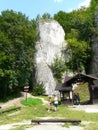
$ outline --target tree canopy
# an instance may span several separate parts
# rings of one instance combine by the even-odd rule
[[[96,0],[92,0],[89,8],[85,8],[83,7],[77,10],[71,11],[73,12],[68,13],[61,11],[54,15],[54,19],[58,21],[61,25],[66,33],[65,38],[67,40],[68,46],[67,50],[69,49],[71,53],[70,54],[71,57],[70,58],[69,63],[67,62],[66,66],[72,70],[77,71],[77,60],[79,65],[78,67],[83,68],[85,69],[83,70],[87,72],[85,73],[89,73],[90,65],[92,57],[93,52],[92,51],[92,38],[96,33],[95,18],[95,14],[96,6],[98,5],[98,1]],[[66,51],[63,52],[65,52],[65,61],[66,59]],[[66,50],[66,48],[64,49]]]
[[[0,16],[0,57],[0,87],[2,91],[0,91],[0,96],[1,98],[6,96],[12,93],[14,93],[22,89],[26,85],[32,85],[30,84],[32,77],[33,79],[32,75],[34,67],[34,62],[33,58],[34,58],[35,47],[35,43],[37,39],[37,33],[36,28],[33,21],[29,21],[27,17],[21,13],[19,12],[17,13],[13,11],[6,10],[5,12],[4,10]]]

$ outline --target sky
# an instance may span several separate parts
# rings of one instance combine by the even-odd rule
[[[34,20],[37,16],[38,15],[42,16],[45,13],[49,13],[52,17],[55,13],[56,14],[60,11],[69,12],[73,10],[79,9],[82,6],[88,7],[90,3],[91,0],[0,0],[0,15],[1,13],[1,12],[6,10],[9,9],[7,10],[12,10],[16,12],[21,12],[21,13],[26,15],[29,19],[33,19],[34,17]]]

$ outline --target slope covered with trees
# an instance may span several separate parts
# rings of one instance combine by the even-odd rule
[[[70,59],[66,64],[68,68],[69,69],[74,72],[78,70],[80,71],[85,70],[87,74],[88,73],[89,73],[91,59],[93,54],[91,46],[92,44],[92,35],[93,37],[96,33],[95,19],[95,11],[98,4],[98,1],[96,0],[92,0],[91,2],[91,6],[88,8],[84,8],[84,7],[78,10],[75,10],[69,13],[68,13],[61,11],[54,15],[54,19],[58,21],[62,26],[66,34],[66,39],[68,42],[67,51],[69,48],[70,52]],[[66,53],[66,48],[65,50],[65,55]],[[65,56],[65,60],[67,59]]]

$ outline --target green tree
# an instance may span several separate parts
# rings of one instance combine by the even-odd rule
[[[39,82],[40,83],[35,83],[32,93],[33,95],[37,96],[41,95],[45,95],[45,89],[44,84]]]
[[[91,2],[90,6],[93,11],[93,13],[98,5],[98,0],[91,0]]]
[[[12,70],[11,69],[11,68],[14,58],[11,54],[11,47],[12,47],[9,40],[2,31],[1,33],[0,31],[0,98],[5,97],[7,92],[8,93],[9,93],[8,88],[10,87],[11,89],[11,82],[10,82],[14,75],[14,71]]]
[[[55,58],[54,61],[54,62],[50,67],[53,73],[53,75],[57,82],[61,82],[62,78],[63,75],[65,70],[66,70],[64,61],[59,58]]]
[[[51,19],[52,18],[50,14],[49,13],[45,13],[42,15],[42,19]]]
[[[27,17],[21,13],[19,11],[18,13],[13,11],[5,10],[7,11],[3,11],[0,17],[0,39],[0,46],[2,55],[0,57],[0,83],[1,81],[0,87],[3,87],[5,91],[5,95],[9,95],[8,90],[11,94],[12,93],[16,92],[22,89],[26,85],[30,85],[31,87],[31,79],[33,79],[32,75],[34,68],[34,59],[35,47],[35,43],[37,39],[37,33],[34,21],[29,21]],[[3,72],[3,76],[2,78],[2,74]],[[4,82],[5,81],[7,82]],[[5,89],[6,88],[8,89]]]
[[[67,13],[62,11],[59,11],[58,13],[54,15],[54,19],[60,23],[60,24],[63,28],[66,33],[69,32],[70,32],[71,28],[71,21],[73,17],[72,18],[71,13]]]
[[[67,46],[70,51],[70,58],[67,64],[68,68],[72,70],[73,70],[73,72],[81,71],[85,70],[86,72],[88,68],[87,69],[88,65],[87,67],[88,59],[92,58],[91,57],[91,54],[88,52],[92,50],[91,49],[89,45],[89,44],[84,41],[77,41],[77,39],[75,38],[70,39],[66,40],[68,41],[68,46]]]
[[[82,7],[81,9],[75,10],[69,13],[67,13],[60,11],[56,14],[54,15],[54,19],[58,21],[60,23],[64,30],[66,35],[65,36],[67,37],[65,37],[68,42],[68,44],[70,44],[69,41],[70,38],[71,42],[73,42],[73,39],[76,39],[76,44],[78,41],[81,45],[82,44],[82,40],[85,44],[83,45],[88,46],[88,49],[86,49],[84,57],[85,57],[86,54],[87,56],[85,63],[82,62],[84,67],[87,67],[85,68],[86,72],[89,72],[91,59],[90,54],[92,57],[91,53],[92,55],[91,43],[92,45],[92,35],[93,37],[96,33],[94,18],[94,10],[90,8],[92,7],[86,8]],[[71,64],[76,64],[77,63],[73,63],[77,61],[75,59]],[[78,52],[77,54],[77,58],[79,54],[78,54],[79,52],[77,48],[76,50]],[[75,47],[71,48],[74,49],[74,48]],[[70,50],[73,51],[74,51],[74,50]],[[89,48],[90,46],[90,50]],[[74,65],[70,65],[72,66]],[[65,54],[66,56],[66,53]],[[66,58],[65,59],[66,61]],[[86,65],[87,64],[89,65]]]

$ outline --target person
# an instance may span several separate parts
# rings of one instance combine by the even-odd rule
[[[77,94],[77,105],[81,104],[80,103],[80,96],[78,92]]]
[[[54,109],[56,112],[58,105],[58,99],[57,95],[54,95]]]
[[[73,97],[73,104],[76,105],[77,103],[77,96],[74,92]]]
[[[48,99],[48,113],[51,109],[52,105],[52,98],[50,96]]]
[[[60,95],[61,103],[63,99],[63,93],[61,91]]]

